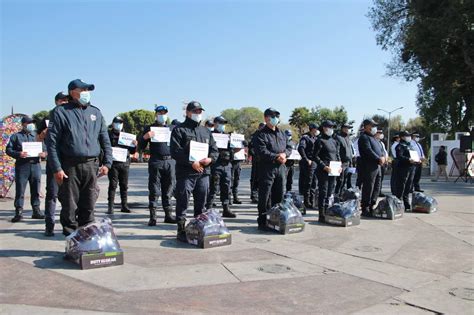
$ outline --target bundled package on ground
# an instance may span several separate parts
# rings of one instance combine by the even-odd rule
[[[357,188],[348,188],[350,189],[345,189],[341,191],[339,198],[340,203],[341,202],[345,202],[351,200],[357,200],[359,205],[361,198],[361,193],[359,189]]]
[[[120,247],[119,243],[113,229],[112,223],[109,218],[104,218],[89,224],[78,229],[66,237],[66,259],[70,260],[79,264],[82,269],[87,269],[111,266],[122,265],[124,261],[123,252]]]
[[[434,212],[438,210],[438,205],[437,200],[430,196],[428,196],[420,192],[414,192],[412,196],[412,211],[415,212],[430,213]]]
[[[351,199],[343,202],[336,203],[327,209],[325,213],[325,223],[341,226],[345,226],[360,225],[360,213],[357,199]]]
[[[188,243],[195,245],[202,248],[208,248],[229,245],[231,244],[231,235],[218,211],[213,209],[210,209],[190,221],[185,229]]]
[[[294,204],[292,198],[285,198],[282,203],[277,204],[268,211],[267,212],[267,227],[284,234],[303,232],[305,224],[301,213],[298,209]]]
[[[290,198],[291,200],[292,198],[293,203],[297,209],[301,212],[302,216],[306,214],[306,208],[304,204],[302,196],[297,193],[292,191],[293,192],[287,192],[284,197],[284,199]]]
[[[380,201],[377,206],[374,210],[373,215],[374,217],[387,219],[392,220],[398,219],[402,217],[405,209],[403,202],[401,200],[394,196],[389,195]]]

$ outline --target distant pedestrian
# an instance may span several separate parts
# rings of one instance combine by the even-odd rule
[[[449,180],[447,172],[447,153],[445,149],[445,146],[441,146],[438,152],[435,156],[435,160],[438,166],[437,171],[437,175],[435,179],[433,181],[437,182],[439,178],[442,173],[444,173],[445,179],[447,183]]]

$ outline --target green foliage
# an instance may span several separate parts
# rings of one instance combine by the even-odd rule
[[[353,121],[349,121],[347,112],[343,106],[337,106],[333,109],[317,106],[310,109],[303,107],[299,107],[294,109],[290,117],[290,125],[296,128],[300,136],[306,131],[309,124],[312,123],[321,124],[322,121],[326,120],[330,120],[336,123],[338,129],[343,123],[353,123]]]
[[[45,118],[49,118],[49,111],[43,110],[41,111],[36,113],[32,115],[32,118],[36,120],[37,121],[36,124],[37,128],[38,128],[41,121]]]
[[[221,115],[229,121],[226,131],[239,133],[244,134],[246,139],[248,140],[258,127],[259,123],[263,122],[263,112],[259,109],[255,107],[243,107],[239,109],[226,109],[221,112]]]
[[[144,127],[151,124],[155,121],[155,112],[153,111],[140,109],[118,114],[118,116],[122,117],[124,121],[124,131],[130,133],[135,134],[140,136],[143,132]]]
[[[308,108],[304,107],[298,107],[296,108],[295,108],[290,116],[289,122],[291,126],[294,126],[298,131],[299,135],[303,134],[304,133],[304,129],[313,121],[311,121],[312,117],[312,114]]]

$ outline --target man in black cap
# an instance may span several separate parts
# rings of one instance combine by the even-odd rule
[[[97,186],[97,177],[106,175],[112,165],[112,151],[106,123],[99,109],[90,103],[91,91],[95,90],[95,86],[77,79],[70,82],[68,86],[69,102],[61,106],[57,106],[51,113],[51,119],[47,139],[50,162],[56,181],[59,185],[59,191],[58,196],[62,206],[60,217],[64,235],[68,235],[78,228],[94,221],[94,210],[96,201],[98,197]],[[99,167],[99,158],[102,149],[104,154],[103,165]]]
[[[229,206],[231,183],[231,172],[232,168],[231,161],[233,158],[233,150],[230,146],[230,142],[228,142],[226,148],[218,148],[219,155],[215,163],[211,164],[210,191],[206,206],[207,209],[211,209],[214,202],[214,199],[219,187],[220,193],[220,198],[223,209],[223,217],[234,218],[237,216],[230,210]],[[218,116],[214,118],[214,129],[213,134],[225,134],[225,124],[227,124],[227,120],[222,116]]]
[[[205,127],[201,125],[203,108],[199,102],[193,101],[187,104],[185,121],[172,130],[170,146],[171,156],[176,162],[176,213],[178,230],[177,237],[179,241],[187,242],[185,230],[186,212],[192,195],[194,199],[194,217],[200,214],[205,210],[209,189],[209,185],[210,165],[216,162],[219,154],[215,141],[210,131]],[[201,144],[206,144],[208,153],[206,158],[196,160],[190,154],[190,147],[193,141]]]
[[[248,153],[252,163],[251,168],[250,186],[251,192],[250,196],[252,204],[258,204],[258,191],[259,183],[258,185],[259,171],[259,158],[255,151],[253,139],[255,139],[259,132],[265,127],[265,123],[260,123],[257,129],[251,136],[248,146]]]
[[[176,162],[172,158],[169,142],[158,142],[154,140],[155,132],[151,130],[154,127],[168,128],[172,130],[179,127],[177,126],[172,128],[167,125],[168,115],[167,117],[168,109],[166,106],[157,106],[155,109],[155,121],[152,125],[145,127],[140,143],[142,150],[144,150],[149,142],[150,154],[150,158],[148,162],[148,170],[149,176],[148,180],[149,198],[149,208],[150,218],[148,224],[150,226],[156,226],[156,209],[158,206],[158,200],[161,195],[162,201],[162,206],[165,214],[164,223],[176,223],[176,219],[172,214],[172,210],[170,201],[172,196],[176,175],[175,176]]]
[[[330,176],[331,171],[330,162],[337,162],[341,161],[339,153],[340,151],[338,142],[334,137],[334,127],[335,125],[332,121],[326,120],[321,123],[321,135],[314,144],[314,158],[317,165],[316,173],[318,178],[318,184],[319,194],[318,198],[319,218],[319,222],[324,223],[325,221],[325,213],[330,204],[330,198],[333,197],[336,181],[336,176]]]
[[[128,183],[130,163],[130,154],[135,154],[136,150],[137,142],[136,140],[131,141],[133,146],[129,146],[119,143],[120,134],[123,129],[123,120],[119,115],[113,118],[112,127],[108,132],[112,147],[120,148],[127,150],[127,156],[125,161],[118,161],[114,159],[112,166],[108,174],[109,183],[108,192],[108,207],[107,214],[114,214],[114,203],[117,186],[118,185],[120,190],[121,204],[121,212],[130,213],[131,211],[128,204]]]
[[[304,197],[304,203],[306,208],[311,209],[315,209],[316,198],[317,178],[316,171],[317,165],[314,158],[314,145],[320,133],[318,124],[310,123],[308,132],[304,134],[300,140],[298,147],[298,151],[301,157],[299,164],[300,168],[299,183],[299,191]]]
[[[287,169],[286,174],[286,192],[291,192],[292,190],[293,178],[294,172],[294,168],[295,160],[291,159],[291,160],[287,159],[285,165]],[[292,149],[296,149],[296,145],[294,141],[292,139],[292,134],[291,130],[288,129],[284,131],[284,132],[287,137],[289,142]]]
[[[390,185],[391,189],[391,194],[395,196],[395,175],[397,171],[395,157],[396,159],[396,148],[400,142],[400,138],[399,134],[396,134],[392,139],[392,144],[390,150],[390,154],[392,158],[391,169]]]
[[[362,191],[362,197],[361,204],[363,216],[372,216],[373,208],[377,201],[381,183],[381,173],[380,168],[386,161],[385,157],[379,142],[374,136],[377,132],[377,123],[371,119],[365,119],[363,122],[363,132],[360,136],[358,142],[358,148],[360,156],[358,161],[359,165],[358,175],[361,179]]]
[[[280,121],[280,113],[276,110],[272,108],[267,108],[264,113],[264,118],[266,125],[256,136],[253,141],[255,152],[259,159],[259,177],[258,200],[258,207],[259,215],[257,220],[259,229],[266,230],[266,212],[273,206],[282,201],[286,184],[286,168],[285,164],[292,151],[292,149],[287,137],[277,126]]]
[[[50,164],[49,159],[47,159],[46,168],[46,186],[45,209],[45,236],[51,237],[54,236],[55,215],[58,191],[58,186],[55,180],[53,171]],[[39,125],[37,137],[38,141],[44,142],[47,148],[48,145],[45,140],[47,136],[48,129],[48,125],[49,117],[45,117]],[[55,105],[60,106],[67,103],[69,99],[68,95],[62,92],[58,92],[55,97]]]
[[[36,156],[30,156],[23,150],[23,143],[32,142],[36,142],[36,121],[26,115],[21,121],[22,125],[22,130],[12,135],[6,147],[6,154],[16,159],[15,166],[15,198],[14,202],[15,210],[15,215],[11,221],[13,223],[21,221],[23,217],[22,215],[24,203],[24,195],[27,183],[30,185],[31,205],[33,210],[32,219],[44,219],[44,216],[40,209],[40,201],[39,197],[41,184],[41,173],[40,158],[46,157],[44,150]]]
[[[231,175],[231,186],[232,198],[230,204],[230,205],[235,204],[242,204],[242,202],[239,198],[238,193],[238,189],[240,181],[241,168],[241,164],[242,160],[236,160],[235,157],[235,153],[239,150],[244,150],[245,147],[248,147],[248,143],[244,140],[242,143],[242,148],[240,149],[234,149],[234,156],[231,163],[232,164]]]
[[[415,170],[416,164],[412,159],[410,155],[411,145],[411,138],[409,133],[403,130],[400,134],[400,143],[395,147],[396,153],[395,162],[397,171],[395,175],[394,181],[395,185],[394,192],[395,196],[400,199],[404,201],[405,211],[410,211],[409,192],[410,194],[413,181]]]
[[[425,157],[424,152],[422,147],[419,143],[420,139],[420,134],[417,132],[413,132],[411,135],[411,149],[417,152],[421,162],[415,164],[414,176],[413,183],[413,190],[419,192],[425,192],[421,189],[420,185],[420,182],[422,170],[422,163],[425,159]]]
[[[337,134],[335,138],[339,144],[339,155],[341,159],[342,165],[342,171],[341,175],[337,177],[336,182],[335,194],[338,195],[341,193],[349,177],[348,168],[352,166],[353,152],[352,144],[350,138],[350,129],[352,129],[352,125],[345,123],[341,126],[340,134]]]

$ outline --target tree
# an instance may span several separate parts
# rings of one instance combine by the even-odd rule
[[[448,131],[467,130],[473,124],[474,118],[473,108],[474,97],[474,1],[468,0],[454,0],[450,1],[428,0],[421,1],[405,0],[374,0],[374,4],[368,14],[376,34],[377,43],[382,49],[391,51],[394,57],[393,61],[388,67],[388,75],[403,77],[406,81],[419,80],[418,88],[417,105],[419,113],[432,128],[441,131]]]
[[[296,107],[292,112],[290,116],[289,123],[291,126],[295,127],[298,131],[299,135],[303,134],[304,130],[311,122],[311,113],[309,109],[305,107]]]
[[[255,107],[243,107],[239,109],[226,109],[221,112],[221,115],[228,120],[228,127],[226,130],[230,132],[234,132],[243,134],[248,141],[252,135],[258,127],[259,123],[263,122],[263,112],[259,109]]]
[[[153,111],[140,109],[118,114],[124,121],[124,131],[137,135],[141,135],[145,126],[152,124],[155,120],[155,112]]]
[[[41,121],[45,118],[49,118],[49,113],[51,112],[44,110],[41,111],[36,113],[32,115],[32,118],[36,120],[37,121],[36,124],[37,128],[38,128]]]

